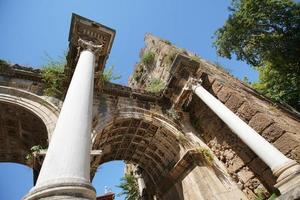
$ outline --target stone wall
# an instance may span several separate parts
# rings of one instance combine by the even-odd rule
[[[35,69],[28,67],[21,66],[17,64],[12,65],[0,60],[0,85],[5,86],[17,88],[30,92],[41,95],[43,86],[41,78],[41,72],[39,69]]]
[[[300,136],[299,129],[300,125],[299,120],[294,113],[289,112],[265,98],[259,95],[250,88],[237,80],[224,74],[217,76],[213,73],[204,78],[204,86],[231,110],[283,153],[289,157],[299,162],[300,161],[299,154]],[[257,194],[267,190],[273,194],[276,180],[271,171],[241,140],[233,134],[229,128],[197,97],[194,97],[189,107],[190,113],[193,119],[193,123],[203,139],[214,152],[217,157],[223,162],[232,176],[240,186],[250,199],[254,199]]]
[[[230,75],[225,70],[206,61],[185,50],[174,47],[170,43],[151,35],[146,35],[145,40],[146,47],[141,51],[141,61],[147,52],[153,52],[155,55],[154,62],[147,66],[141,62],[135,66],[135,70],[133,74],[140,73],[138,80],[132,76],[129,82],[130,86],[138,88],[148,88],[152,79],[159,79],[167,85],[174,74],[176,69],[184,66],[175,66],[174,59],[170,62],[169,58],[173,58],[176,53],[181,54],[196,62],[197,72],[193,75],[203,80],[203,86],[248,124],[283,153],[289,157],[299,162],[300,160],[300,125],[299,114],[285,106],[271,101],[271,100],[259,94],[248,85],[243,83]],[[276,180],[271,171],[234,133],[196,96],[193,96],[191,102],[185,108],[190,114],[191,122],[198,132],[197,136],[205,142],[211,149],[220,161],[222,161],[233,178],[249,199],[255,199],[257,195],[264,194],[268,196],[275,191],[274,185]],[[190,76],[192,72],[181,74],[182,81],[178,80],[180,86],[184,85],[186,76]],[[173,86],[171,82],[169,86]],[[172,104],[173,99],[170,99]]]
[[[184,49],[173,46],[169,41],[158,38],[150,34],[146,34],[145,39],[145,46],[140,52],[140,61],[134,66],[134,71],[129,79],[128,85],[133,88],[143,89],[148,90],[151,83],[154,79],[159,80],[166,86],[172,72],[171,66],[175,59],[176,55],[180,53],[186,55],[196,58],[194,54]],[[147,64],[143,63],[143,59],[148,53],[152,53],[155,55],[153,61]],[[162,86],[161,90],[165,89]]]

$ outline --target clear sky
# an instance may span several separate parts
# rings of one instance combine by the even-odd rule
[[[11,62],[38,68],[45,64],[45,54],[55,57],[62,56],[68,45],[68,38],[71,16],[73,12],[110,27],[116,30],[116,36],[107,66],[114,65],[116,73],[122,75],[119,83],[126,85],[129,76],[132,72],[134,64],[138,62],[139,51],[144,45],[144,35],[148,32],[168,40],[180,47],[187,49],[212,62],[218,62],[230,69],[235,76],[241,78],[246,76],[252,81],[257,79],[257,74],[244,63],[233,60],[229,60],[218,57],[215,50],[212,46],[214,32],[223,25],[229,14],[228,9],[231,0],[153,0],[149,1],[143,0],[101,0],[70,1],[66,0],[29,0],[25,1],[7,0],[0,0],[0,58]],[[30,169],[20,165],[1,163],[0,168],[0,199],[11,200],[20,199],[32,187],[32,177]],[[119,184],[119,180],[123,173],[123,165],[120,161],[107,164],[100,168],[93,183],[99,194],[103,193],[105,184],[115,192],[119,192],[114,186]]]

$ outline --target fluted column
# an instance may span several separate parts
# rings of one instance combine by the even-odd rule
[[[211,94],[207,90],[201,86],[201,81],[194,79],[190,79],[187,85],[187,87],[193,91],[215,114],[245,143],[253,152],[270,167],[274,175],[278,177],[277,184],[280,191],[281,192],[287,188],[281,189],[280,186],[282,183],[294,178],[296,174],[299,174],[300,170],[300,165],[295,161],[288,158],[266,140],[247,124],[236,115],[221,102]]]
[[[89,42],[79,39],[78,43],[81,48],[79,59],[77,64],[62,107],[52,138],[35,187],[31,191],[25,199],[32,199],[47,198],[51,199],[57,197],[70,198],[81,197],[78,199],[96,199],[95,191],[90,182],[90,163],[91,141],[92,110],[93,98],[94,77],[95,59],[95,53],[100,50],[102,46],[93,44]]]

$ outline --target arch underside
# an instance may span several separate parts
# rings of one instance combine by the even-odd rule
[[[10,103],[0,101],[0,162],[14,162],[23,164],[27,164],[25,157],[29,153],[32,146],[39,145],[46,147],[48,144],[48,136],[47,129],[45,125],[41,119],[34,114],[28,110],[18,105]]]
[[[182,149],[180,142],[174,133],[167,129],[163,123],[155,120],[152,121],[139,118],[119,118],[110,123],[104,128],[100,134],[98,134],[94,143],[93,149],[99,149],[103,150],[102,156],[97,163],[96,158],[93,162],[100,164],[114,160],[123,160],[130,163],[137,164],[146,171],[146,172],[151,178],[155,185],[159,185],[169,173],[174,166],[180,159],[180,153]]]

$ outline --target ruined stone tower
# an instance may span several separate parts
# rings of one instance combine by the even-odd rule
[[[0,62],[0,142],[0,161],[27,164],[34,169],[34,175],[37,183],[24,199],[96,199],[95,190],[90,183],[98,166],[103,163],[114,160],[123,160],[135,166],[131,170],[136,172],[141,192],[146,191],[148,199],[187,199],[191,200],[212,199],[254,199],[259,195],[271,196],[274,192],[281,199],[296,199],[300,197],[300,131],[300,121],[299,114],[259,94],[249,86],[234,78],[221,68],[208,62],[185,50],[173,46],[169,41],[163,40],[149,34],[145,35],[145,47],[140,54],[141,59],[136,65],[128,87],[102,81],[101,76],[113,42],[115,31],[100,24],[73,14],[69,38],[70,42],[61,99],[44,96],[45,86],[41,77],[41,71]],[[25,158],[31,147],[36,145],[49,146],[48,150],[35,153],[30,163]]]

